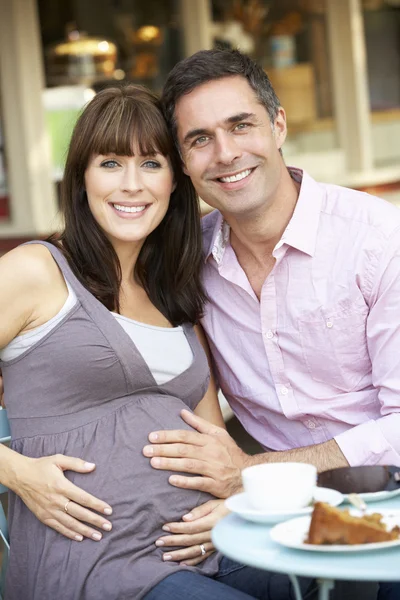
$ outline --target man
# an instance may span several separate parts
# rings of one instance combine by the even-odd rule
[[[286,116],[266,75],[255,63],[241,53],[218,51],[202,51],[176,65],[166,81],[163,98],[165,112],[181,153],[184,167],[201,197],[216,210],[203,219],[205,262],[205,286],[210,300],[202,323],[208,337],[221,389],[243,425],[268,451],[253,457],[245,456],[224,432],[186,414],[185,419],[203,434],[158,432],[157,443],[146,449],[153,457],[154,467],[203,474],[202,478],[174,478],[174,484],[205,489],[222,498],[240,488],[240,470],[249,464],[294,460],[314,463],[320,471],[334,467],[365,464],[400,464],[400,383],[398,351],[400,344],[400,323],[397,306],[400,290],[400,212],[389,203],[360,192],[315,182],[304,172],[286,167],[280,150],[286,137]]]
[[[400,289],[400,211],[384,201],[353,190],[317,183],[302,170],[286,168],[281,151],[286,135],[286,116],[264,71],[240,52],[202,51],[179,63],[168,76],[163,95],[163,107],[182,157],[184,168],[202,199],[217,210],[203,219],[205,266],[204,280],[209,301],[202,323],[207,334],[220,387],[242,424],[265,448],[267,452],[251,457],[241,451],[227,433],[183,411],[182,416],[198,432],[153,432],[144,451],[155,468],[200,474],[196,476],[173,475],[170,479],[172,485],[208,491],[223,499],[241,488],[240,470],[247,465],[272,461],[303,461],[315,464],[320,471],[335,467],[369,464],[400,464],[400,377],[399,373],[400,321],[397,307]],[[182,534],[196,531],[194,524],[167,524],[170,531]],[[192,521],[204,515],[200,511],[190,517]]]

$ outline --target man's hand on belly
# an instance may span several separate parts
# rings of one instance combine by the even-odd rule
[[[170,430],[153,432],[149,434],[149,440],[151,444],[144,447],[143,454],[151,459],[150,464],[157,469],[189,473],[195,476],[189,477],[178,475],[170,475],[169,482],[178,488],[194,489],[210,493],[218,498],[226,498],[242,489],[241,470],[247,466],[250,457],[245,454],[225,430],[210,423],[186,410],[182,410],[181,417],[196,431],[184,430]]]
[[[212,500],[195,508],[189,513],[182,517],[182,521],[174,523],[168,523],[163,526],[164,530],[171,534],[159,538],[155,543],[157,547],[180,547],[180,550],[169,550],[164,553],[163,558],[164,561],[173,561],[192,566],[198,564],[213,553],[215,549],[211,539],[211,530],[221,518],[230,512],[225,508],[223,500]]]

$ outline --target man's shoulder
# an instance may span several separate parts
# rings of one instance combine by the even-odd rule
[[[369,228],[377,230],[386,237],[391,235],[393,231],[400,227],[400,209],[386,200],[377,196],[361,191],[332,184],[321,183],[320,186],[325,190],[322,212],[326,214],[348,220],[356,221],[363,224]]]
[[[208,253],[212,242],[217,224],[221,218],[221,213],[217,210],[213,210],[213,211],[204,216],[201,220],[202,233],[203,241],[203,250],[204,254]]]

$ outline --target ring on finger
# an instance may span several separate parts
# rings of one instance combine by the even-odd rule
[[[64,509],[65,513],[68,513],[68,506],[71,501],[69,498],[65,504]]]
[[[206,553],[206,550],[204,544],[200,544],[201,557],[202,555],[203,557]]]

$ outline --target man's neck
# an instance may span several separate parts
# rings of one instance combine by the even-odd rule
[[[230,242],[239,259],[241,255],[251,256],[255,262],[264,263],[265,256],[271,256],[274,248],[281,238],[293,214],[300,191],[300,184],[293,180],[287,171],[287,178],[285,177],[278,189],[272,202],[269,203],[265,210],[245,217],[223,213],[224,218],[229,225],[231,230]]]

